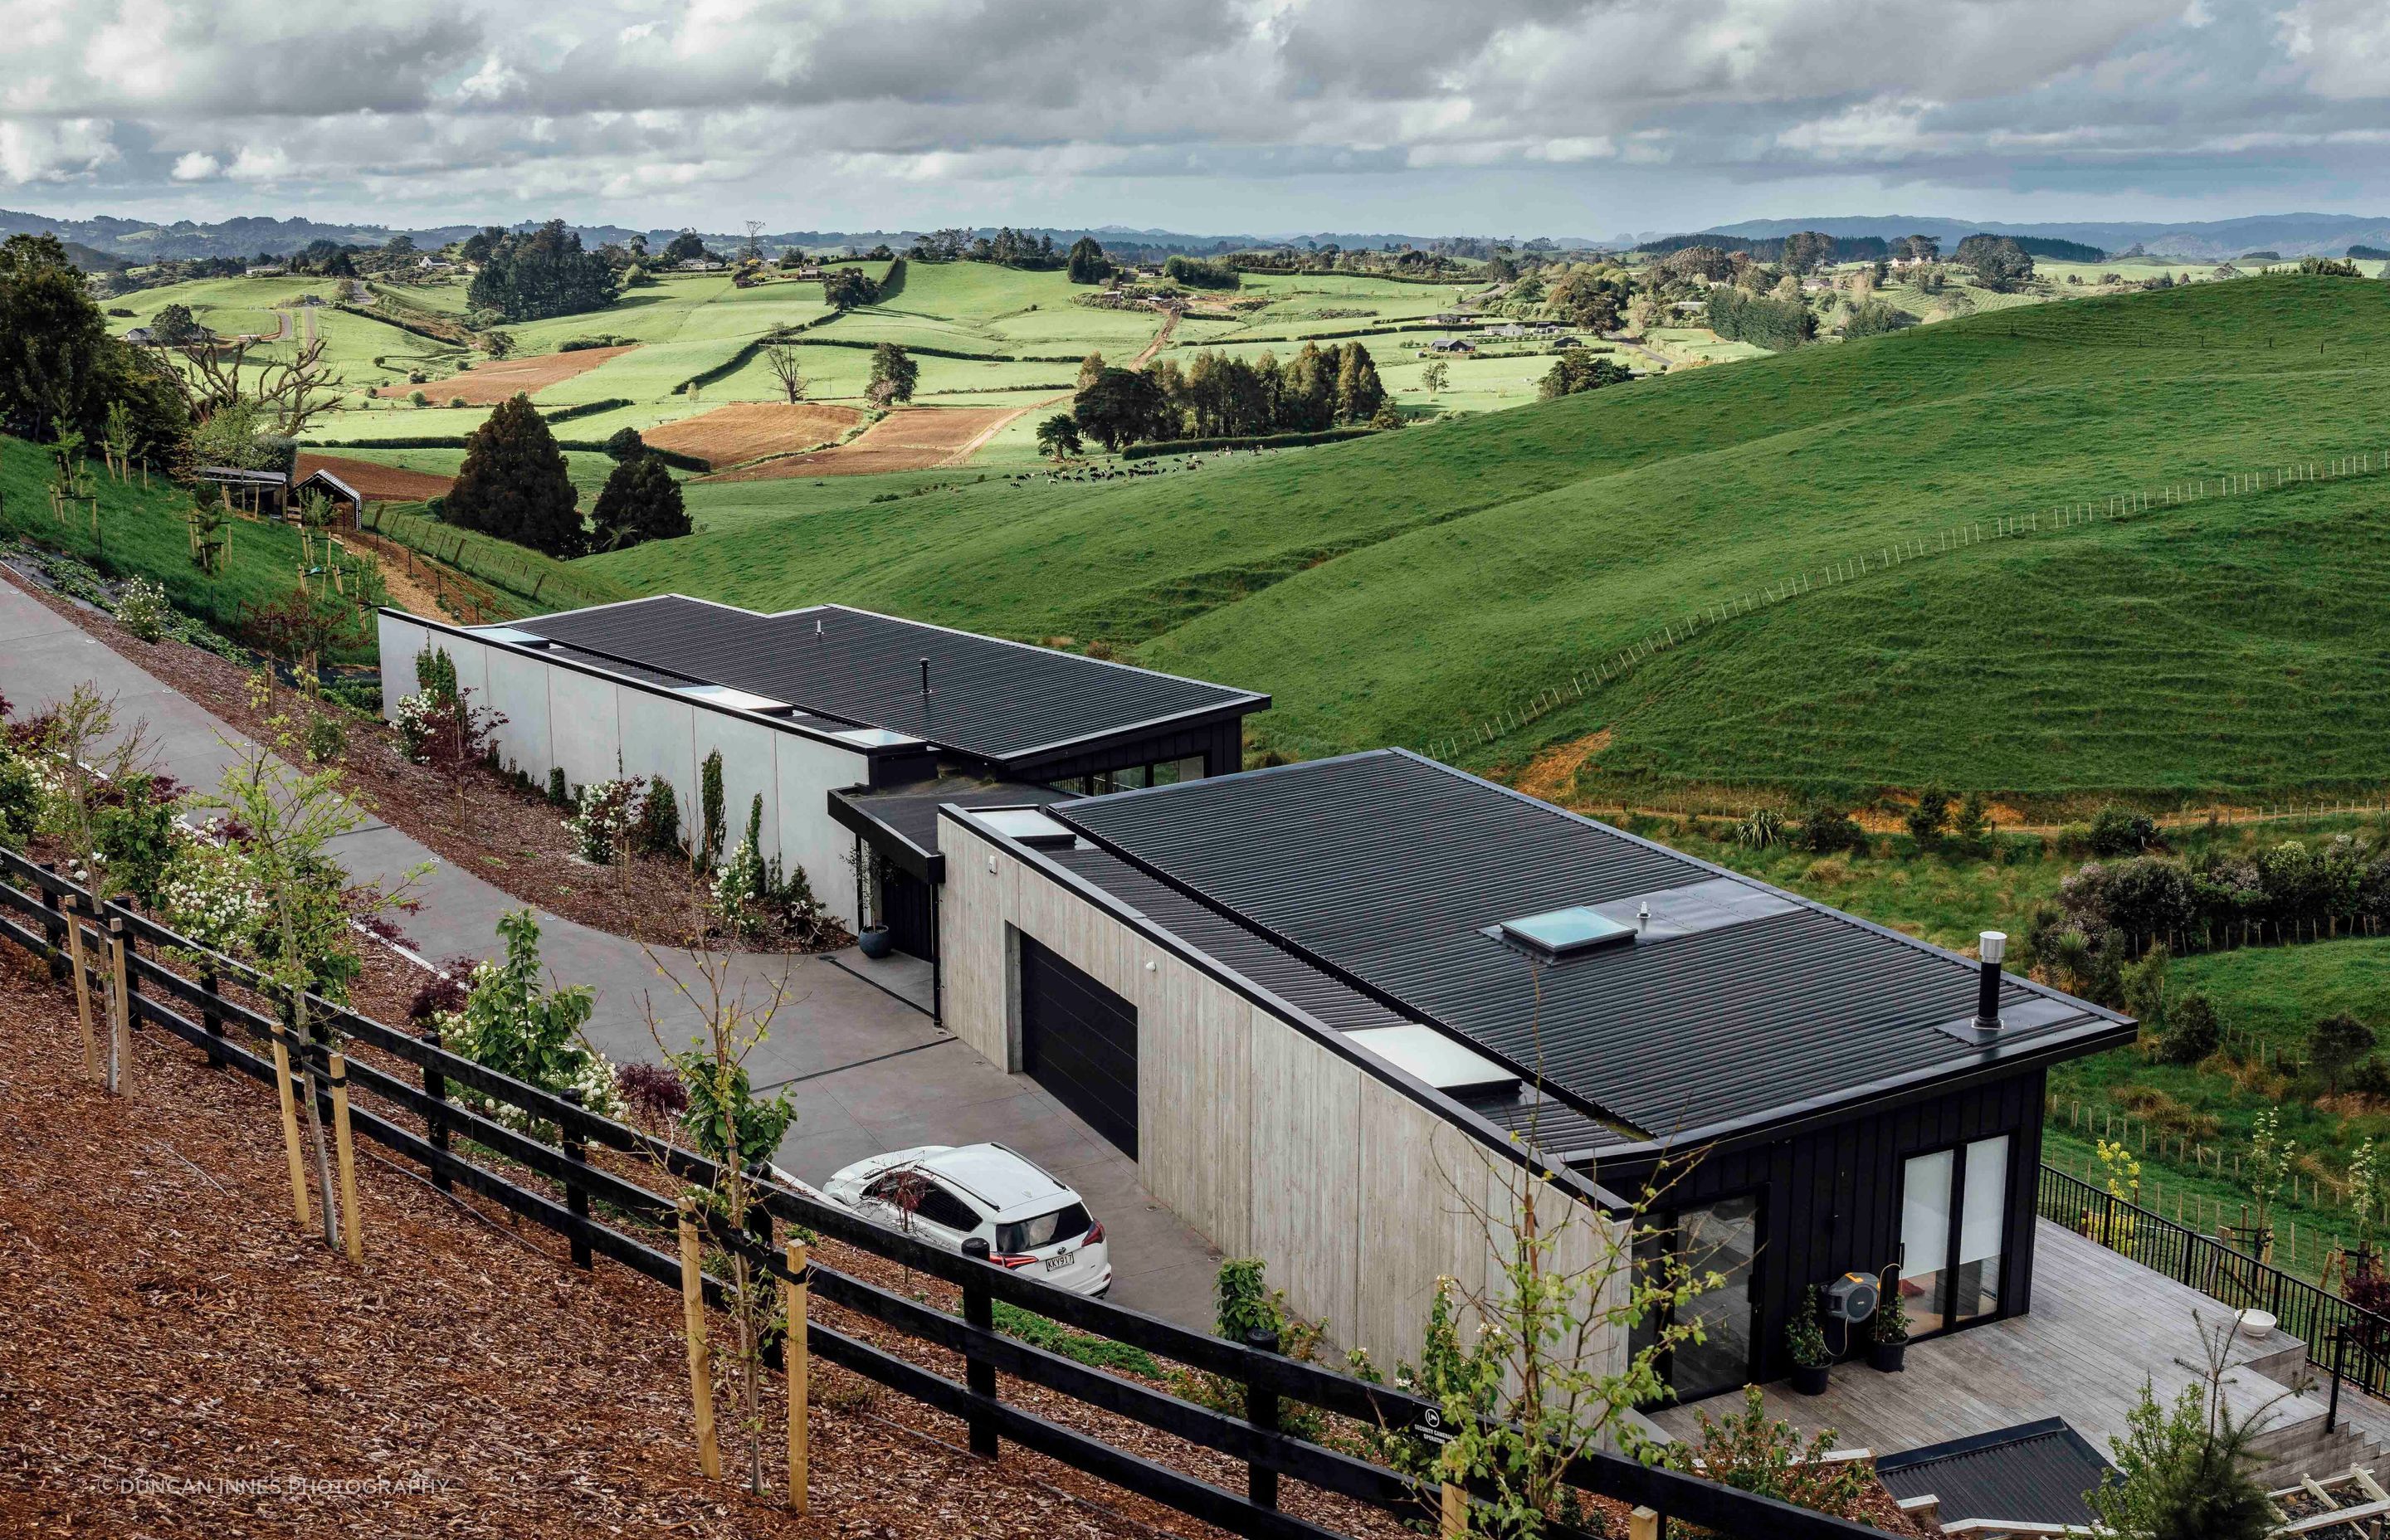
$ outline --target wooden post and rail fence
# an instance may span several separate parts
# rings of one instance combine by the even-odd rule
[[[966,1423],[973,1451],[995,1459],[1008,1442],[1231,1534],[1263,1540],[1332,1540],[1332,1533],[1279,1507],[1280,1482],[1289,1479],[1457,1535],[1466,1532],[1481,1488],[1420,1479],[1287,1432],[1283,1404],[1302,1403],[1433,1449],[1442,1408],[1421,1398],[1282,1354],[1275,1342],[1233,1341],[1111,1303],[1059,1290],[974,1256],[954,1254],[790,1187],[757,1183],[761,1213],[788,1229],[785,1245],[701,1218],[683,1192],[667,1197],[585,1157],[590,1148],[630,1155],[697,1190],[732,1179],[702,1156],[487,1068],[440,1045],[310,996],[307,1033],[291,1033],[264,1000],[263,978],[121,905],[102,903],[57,873],[0,849],[0,937],[84,983],[95,918],[123,938],[125,1031],[152,1028],[201,1050],[210,1064],[275,1085],[291,1170],[295,1218],[308,1225],[309,1180],[299,1152],[297,1098],[311,1073],[341,1151],[338,1188],[350,1262],[363,1263],[352,1139],[361,1137],[421,1168],[436,1185],[463,1188],[567,1238],[576,1254],[617,1264],[683,1296],[701,1469],[719,1472],[705,1308],[726,1299],[727,1285],[705,1269],[706,1252],[737,1251],[779,1291],[789,1319],[787,1502],[803,1508],[808,1482],[807,1401],[814,1361],[825,1361]],[[1630,1506],[1633,1540],[1657,1540],[1667,1520],[1781,1540],[1862,1540],[1875,1530],[1604,1451],[1573,1459],[1568,1482]],[[1248,1416],[1234,1416],[1045,1350],[994,1328],[996,1302],[1245,1386]],[[1243,1491],[1221,1487],[1005,1400],[1008,1378],[1235,1458],[1248,1469]],[[816,1234],[959,1287],[960,1317],[825,1264],[809,1248]],[[816,1298],[964,1360],[960,1382],[829,1325],[810,1309]],[[555,1135],[551,1143],[484,1113],[515,1108]]]

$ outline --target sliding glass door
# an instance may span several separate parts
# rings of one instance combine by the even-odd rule
[[[2006,1135],[1908,1159],[1904,1170],[1899,1287],[1910,1318],[1911,1336],[1924,1336],[1999,1312],[2011,1139]]]
[[[1638,1237],[1636,1254],[1647,1278],[1663,1258],[1677,1260],[1699,1275],[1715,1271],[1725,1279],[1719,1288],[1696,1295],[1677,1319],[1700,1322],[1703,1341],[1681,1341],[1666,1354],[1661,1374],[1681,1403],[1738,1388],[1753,1380],[1756,1343],[1756,1303],[1753,1275],[1759,1244],[1759,1200],[1754,1194],[1686,1209],[1658,1221]],[[1630,1332],[1630,1348],[1638,1351],[1658,1341],[1662,1321],[1655,1311]]]

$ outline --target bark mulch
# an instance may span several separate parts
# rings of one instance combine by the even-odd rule
[[[498,773],[477,768],[467,782],[461,813],[453,787],[429,769],[405,761],[394,729],[350,713],[348,745],[341,757],[359,805],[522,903],[607,932],[658,945],[681,945],[702,910],[706,884],[683,860],[640,856],[629,867],[592,866],[578,859],[563,814],[541,796],[523,793]],[[21,580],[17,585],[246,737],[261,738],[266,727],[247,699],[250,673],[238,663],[179,641],[141,642],[107,615]],[[282,708],[292,704],[289,692],[276,692]],[[694,786],[675,790],[694,797]]]
[[[468,1209],[375,1156],[359,1161],[368,1263],[361,1272],[293,1226],[270,1092],[238,1072],[210,1073],[199,1054],[148,1032],[139,1038],[130,1097],[113,1098],[79,1081],[71,994],[9,948],[0,961],[0,1534],[118,1537],[388,1536],[808,1535],[1090,1537],[1209,1531],[1012,1447],[992,1465],[960,1452],[961,1426],[826,1366],[816,1366],[811,1518],[698,1475],[676,1297],[615,1265],[577,1272],[552,1238]]]

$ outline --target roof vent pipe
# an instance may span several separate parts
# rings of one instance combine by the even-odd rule
[[[1638,932],[1648,932],[1651,919],[1651,909],[1648,901],[1638,905]]]
[[[2003,959],[2007,936],[2002,931],[1985,930],[1979,934],[1980,958],[1977,1006],[1972,1026],[1980,1032],[1998,1032],[2001,1026],[1998,1005]]]
[[[919,660],[920,691],[925,695],[931,693],[930,673],[931,661],[929,658],[923,657]]]

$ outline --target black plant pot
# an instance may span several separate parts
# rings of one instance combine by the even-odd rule
[[[1814,1367],[1795,1367],[1791,1373],[1791,1386],[1796,1393],[1807,1396],[1822,1395],[1830,1386],[1831,1366],[1822,1365]]]
[[[1881,1373],[1904,1373],[1907,1341],[1895,1342],[1875,1342],[1870,1344],[1868,1356],[1870,1367]]]
[[[893,939],[888,930],[876,927],[863,930],[858,936],[859,949],[865,957],[876,960],[891,956],[893,949]]]

